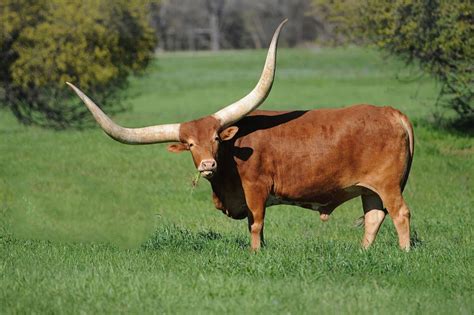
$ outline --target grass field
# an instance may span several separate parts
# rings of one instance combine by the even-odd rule
[[[356,199],[338,208],[327,223],[320,222],[318,214],[304,209],[282,206],[269,208],[266,220],[266,247],[256,255],[249,252],[246,222],[231,220],[213,208],[209,184],[203,179],[194,190],[190,182],[196,172],[189,153],[170,154],[164,145],[128,146],[112,141],[97,128],[85,131],[57,132],[20,126],[8,112],[0,112],[0,313],[232,313],[469,314],[474,314],[473,266],[474,138],[438,129],[425,122],[432,111],[437,92],[434,82],[425,77],[415,81],[396,79],[408,76],[401,63],[369,50],[353,49],[280,50],[276,81],[263,109],[302,109],[343,106],[361,102],[393,106],[405,112],[415,124],[415,158],[405,196],[412,210],[412,230],[417,244],[409,254],[398,250],[396,232],[389,217],[384,223],[374,247],[364,252],[359,245],[364,230],[352,227],[353,221],[362,214],[360,199]],[[264,51],[160,55],[143,77],[133,79],[127,92],[133,110],[114,117],[120,124],[134,126],[190,120],[211,113],[246,94],[257,80],[265,55]]]

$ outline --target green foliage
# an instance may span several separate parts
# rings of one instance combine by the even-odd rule
[[[313,0],[312,11],[312,15],[319,17],[324,21],[326,31],[332,35],[327,43],[334,45],[338,45],[352,43],[361,43],[362,39],[360,27],[360,19],[361,1],[357,0]]]
[[[6,104],[21,122],[27,124],[37,124],[59,128],[71,126],[80,126],[88,115],[84,106],[75,99],[71,99],[72,94],[65,86],[65,81],[71,81],[94,94],[97,100],[108,108],[108,113],[121,108],[117,106],[116,91],[125,84],[128,74],[144,69],[150,59],[156,43],[156,37],[148,21],[146,1],[107,0],[67,1],[58,0],[48,1],[20,0],[8,0],[1,3],[0,17],[4,29],[0,36],[1,84]]]
[[[442,85],[440,93],[441,99],[461,117],[468,120],[474,121],[474,80],[473,71],[474,49],[474,1],[459,1],[437,0],[426,1],[422,0],[399,0],[394,2],[372,1],[365,7],[364,23],[366,23],[368,36],[380,47],[403,58],[408,62],[418,62],[421,68],[434,76]]]
[[[462,0],[455,1],[447,0],[400,0],[392,1],[372,0],[364,1],[342,0],[314,0],[315,8],[325,13],[326,18],[346,41],[368,41],[389,52],[402,58],[408,63],[414,63],[436,78],[441,84],[439,101],[445,104],[452,109],[463,119],[472,123],[474,119],[474,105],[473,100],[474,80],[472,63],[474,59],[474,2]]]

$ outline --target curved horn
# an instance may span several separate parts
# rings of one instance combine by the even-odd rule
[[[140,128],[126,128],[118,125],[111,120],[92,100],[73,84],[65,82],[70,86],[86,105],[103,130],[112,138],[120,142],[128,144],[151,144],[155,143],[179,141],[179,134],[180,124],[169,124],[152,126]]]
[[[286,19],[280,23],[273,36],[267,55],[263,71],[259,80],[256,86],[248,95],[228,106],[220,110],[213,115],[220,123],[222,127],[226,127],[239,120],[257,108],[266,98],[269,94],[273,83],[276,64],[276,50],[279,36],[282,28],[287,21]]]

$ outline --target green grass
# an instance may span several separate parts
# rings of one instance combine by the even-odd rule
[[[362,214],[360,200],[354,200],[338,208],[327,223],[320,222],[317,213],[294,207],[272,207],[266,212],[266,246],[259,254],[249,254],[246,222],[229,219],[213,208],[209,184],[203,179],[194,190],[190,185],[195,172],[190,154],[168,154],[165,145],[143,146],[126,146],[110,140],[97,128],[85,131],[57,132],[19,126],[8,112],[0,112],[0,313],[272,313],[321,313],[472,314],[474,310],[473,270],[474,140],[466,136],[435,129],[423,121],[430,115],[437,92],[436,86],[428,77],[412,82],[400,82],[396,77],[408,75],[400,63],[370,50],[352,49],[280,50],[277,78],[269,98],[262,109],[302,109],[343,106],[360,102],[394,106],[405,112],[415,123],[415,158],[405,196],[412,210],[412,228],[418,239],[417,245],[409,254],[398,250],[396,233],[389,217],[384,223],[374,247],[364,252],[359,245],[364,230],[352,227],[353,221]],[[114,117],[119,122],[128,126],[184,121],[208,114],[246,94],[257,80],[265,54],[263,50],[234,52],[162,55],[158,57],[145,76],[133,79],[127,93],[134,110]]]

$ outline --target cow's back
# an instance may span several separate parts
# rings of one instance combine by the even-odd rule
[[[407,134],[400,121],[400,112],[389,107],[379,107],[368,105],[359,105],[341,109],[325,109],[306,111],[279,112],[271,111],[256,111],[243,119],[238,124],[240,130],[234,145],[237,150],[250,152],[246,159],[234,158],[243,182],[261,182],[272,185],[272,193],[284,199],[309,201],[319,198],[326,199],[340,191],[360,183],[370,186],[376,186],[386,177],[403,176],[407,155]]]

